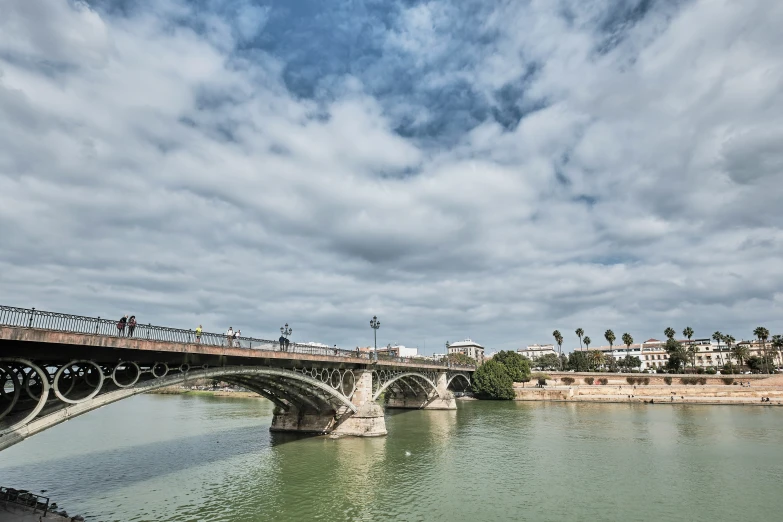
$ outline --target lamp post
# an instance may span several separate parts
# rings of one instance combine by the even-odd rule
[[[374,332],[374,357],[377,361],[377,330],[380,326],[380,322],[377,317],[378,316],[374,316],[370,321],[370,325]]]
[[[288,343],[287,339],[292,333],[292,328],[290,328],[287,322],[284,326],[280,328],[281,334],[286,340],[286,347]]]

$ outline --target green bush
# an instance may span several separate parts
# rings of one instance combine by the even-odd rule
[[[717,374],[717,370],[713,367],[709,367],[706,371],[707,374],[711,375],[715,375]]]
[[[606,378],[602,378],[598,379],[599,384],[603,385],[607,385],[608,383],[608,379]]]
[[[672,383],[672,378],[669,376],[667,376],[663,378],[664,381],[667,385],[671,385]]]
[[[699,385],[706,385],[707,383],[707,378],[703,377],[696,378]]]
[[[506,368],[502,363],[490,359],[480,366],[475,372],[472,379],[472,387],[475,394],[480,398],[510,400],[515,398],[515,393],[513,389],[513,381]]]
[[[708,380],[704,377],[686,377],[680,379],[680,382],[685,385],[705,385]]]
[[[650,379],[649,377],[646,377],[639,379],[640,384],[647,385],[649,385],[650,381]]]
[[[700,367],[697,370],[697,374],[703,374],[705,373],[705,369]]]
[[[585,377],[584,380],[585,383],[589,385],[592,385],[594,382],[594,378],[592,377]]]
[[[575,381],[575,379],[571,377],[565,377],[561,379],[564,384],[569,386],[573,384]]]
[[[734,378],[728,377],[724,377],[720,380],[726,385],[732,385],[734,382]]]
[[[627,376],[626,381],[629,385],[633,385],[637,383],[637,379],[633,377],[628,377]]]

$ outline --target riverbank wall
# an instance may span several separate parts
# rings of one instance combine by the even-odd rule
[[[732,376],[639,374],[579,373],[555,373],[548,373],[547,385],[539,387],[534,383],[514,383],[515,400],[524,401],[612,402],[723,404],[783,405],[783,375],[736,375]],[[693,377],[705,378],[705,384],[683,384],[691,381]],[[599,384],[598,379],[607,379],[607,384]],[[628,377],[635,380],[633,385],[628,382]],[[726,378],[735,380],[731,383],[725,382]],[[587,384],[591,377],[594,384]],[[761,400],[769,397],[769,402]]]

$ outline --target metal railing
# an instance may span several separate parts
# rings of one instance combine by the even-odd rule
[[[248,337],[230,337],[225,334],[202,332],[198,336],[195,330],[178,329],[147,324],[136,324],[134,328],[127,324],[120,328],[119,321],[53,312],[0,305],[0,326],[10,326],[103,336],[157,341],[184,344],[194,344],[274,351],[285,353],[344,357],[355,357],[381,361],[408,363],[414,365],[428,364],[457,369],[474,369],[474,366],[459,366],[444,360],[437,361],[411,357],[392,357],[381,355],[376,356],[371,352],[295,343],[282,344],[277,341]]]
[[[40,509],[45,517],[49,508],[49,497],[33,494],[25,490],[17,490],[12,488],[8,488],[0,486],[0,501],[4,501],[30,508],[32,508],[34,513]]]

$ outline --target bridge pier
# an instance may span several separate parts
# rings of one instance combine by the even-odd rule
[[[457,409],[455,397],[451,391],[447,389],[448,383],[448,377],[446,372],[438,372],[436,382],[436,389],[427,394],[418,394],[413,396],[391,397],[386,401],[386,408],[405,409],[455,410]]]
[[[372,373],[368,370],[360,370],[354,372],[356,379],[356,388],[351,398],[351,402],[356,408],[355,412],[347,407],[342,407],[335,411],[300,411],[295,408],[284,411],[280,408],[276,408],[269,431],[330,434],[335,437],[342,436],[359,436],[363,437],[382,436],[387,434],[383,410],[381,406],[372,400]]]

